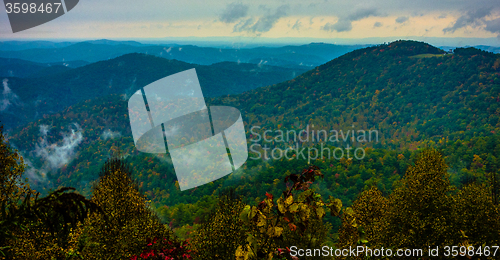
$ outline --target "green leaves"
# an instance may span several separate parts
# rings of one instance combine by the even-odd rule
[[[330,209],[331,215],[339,218],[342,207],[342,201],[339,199],[335,199],[334,197],[330,196],[329,195],[329,199],[330,203],[327,204]]]
[[[249,215],[251,211],[251,207],[250,205],[246,205],[242,211],[239,216],[240,216],[240,219],[246,222],[250,220],[248,219],[252,219],[251,218]]]
[[[257,223],[257,227],[261,227],[266,226],[267,222],[266,218],[261,212],[258,216]]]
[[[325,211],[323,207],[317,207],[315,210],[318,217],[321,218],[325,215]]]
[[[279,237],[282,233],[284,229],[283,228],[278,226],[273,226],[275,227],[269,227],[267,231],[267,235],[270,237]]]
[[[235,254],[238,259],[251,259],[250,251],[260,258],[265,256],[270,258],[276,251],[279,245],[285,247],[292,243],[296,243],[299,239],[315,244],[322,240],[320,238],[325,230],[315,230],[313,227],[321,226],[325,212],[325,204],[322,199],[320,194],[316,193],[309,187],[315,178],[322,175],[317,166],[310,166],[298,174],[290,174],[285,178],[285,182],[289,181],[293,182],[274,203],[273,196],[267,192],[265,199],[259,203],[258,207],[246,205],[239,214],[239,218],[245,222],[248,226],[248,230],[252,232],[247,238],[247,246],[239,246]],[[318,237],[312,234],[318,234]]]
[[[277,201],[278,210],[282,213],[285,213],[286,211],[285,203],[284,202],[283,198],[280,197]]]

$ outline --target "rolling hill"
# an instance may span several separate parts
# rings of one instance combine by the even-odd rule
[[[0,110],[0,120],[9,128],[52,114],[81,101],[111,94],[123,94],[125,99],[142,87],[166,76],[195,67],[205,96],[210,97],[241,93],[248,90],[281,82],[292,78],[304,72],[305,70],[274,67],[261,65],[225,62],[226,63],[207,66],[191,64],[175,60],[169,60],[148,55],[135,53],[126,55],[110,60],[103,61],[72,69],[61,66],[39,67],[37,71],[31,71],[40,77],[21,79],[8,77],[3,79],[4,89],[8,89],[10,96],[5,96],[3,100],[11,104]],[[30,62],[24,62],[31,66],[39,66]],[[47,75],[42,74],[48,71]]]

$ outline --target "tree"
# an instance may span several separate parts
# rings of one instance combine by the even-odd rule
[[[3,134],[3,126],[0,126],[0,204],[1,208],[0,231],[0,258],[6,254],[3,252],[10,248],[10,246],[6,244],[9,240],[16,239],[12,231],[18,228],[22,228],[22,224],[19,222],[21,217],[21,213],[34,193],[30,188],[28,182],[22,180],[22,176],[25,166],[22,158],[17,151],[11,148]]]
[[[373,186],[368,190],[363,191],[355,201],[352,206],[352,216],[345,214],[342,219],[342,224],[339,230],[339,242],[337,245],[338,248],[343,248],[356,247],[360,245],[368,246],[374,248],[380,248],[385,245],[383,243],[386,239],[384,236],[384,231],[388,223],[386,222],[385,215],[388,209],[388,201],[376,187]],[[365,259],[363,253],[355,259]],[[350,217],[352,220],[348,221]]]
[[[203,223],[195,232],[193,239],[192,244],[196,252],[196,259],[235,259],[234,253],[239,245],[246,239],[245,228],[244,230],[243,221],[239,218],[239,214],[245,206],[239,197],[235,195],[233,190],[229,190],[228,192],[221,195],[215,209],[211,214],[207,221]]]
[[[443,248],[448,245],[453,245],[478,248],[487,245],[498,245],[500,238],[500,214],[498,206],[494,204],[492,196],[487,185],[474,183],[466,185],[459,191],[455,193],[454,188],[450,183],[446,165],[440,153],[435,150],[428,149],[423,151],[418,155],[414,165],[408,168],[406,174],[392,193],[385,199],[375,187],[363,192],[353,205],[353,214],[358,230],[351,223],[348,219],[344,219],[340,231],[339,247],[352,246],[363,244],[374,249],[382,247],[396,249],[423,249],[423,254],[428,255],[427,248]]]
[[[320,195],[310,188],[311,184],[317,179],[324,176],[316,165],[311,165],[299,174],[291,174],[285,177],[286,188],[276,202],[273,199],[273,195],[266,193],[266,198],[256,206],[246,205],[240,214],[247,231],[247,240],[238,246],[235,255],[237,260],[250,259],[272,259],[276,254],[280,257],[291,257],[290,252],[284,249],[293,245],[299,248],[320,248],[325,242],[330,225],[322,223],[326,212],[325,208],[330,208],[332,216],[339,216],[341,201],[330,196],[330,202],[325,203]]]
[[[101,207],[105,214],[92,214],[84,223],[79,240],[83,248],[81,248],[81,255],[86,259],[119,259],[130,258],[135,255],[140,255],[148,242],[147,241],[155,238],[169,241],[173,239],[172,232],[163,225],[158,218],[148,207],[144,196],[139,193],[137,186],[132,180],[130,171],[121,159],[112,159],[107,161],[101,171],[99,180],[93,187],[92,201]]]
[[[486,185],[473,183],[462,188],[454,197],[454,212],[455,222],[454,229],[456,233],[456,237],[460,237],[462,241],[456,241],[456,244],[461,243],[465,245],[471,245],[477,248],[483,245],[500,245],[500,212],[498,206],[494,204],[493,199]]]
[[[0,126],[0,203],[1,207],[0,214],[0,259],[5,256],[9,259],[65,259],[68,239],[72,228],[76,228],[90,212],[99,212],[99,207],[79,194],[72,192],[73,188],[61,188],[42,198],[38,198],[39,193],[30,189],[29,184],[21,179],[24,169],[23,158],[14,150],[10,148],[3,135],[2,128]]]
[[[386,236],[387,246],[392,246],[395,248],[421,248],[425,250],[430,246],[434,247],[438,246],[443,247],[451,244],[454,233],[452,226],[452,202],[450,198],[452,189],[449,182],[449,177],[447,171],[447,167],[440,153],[435,150],[428,149],[421,152],[417,158],[414,165],[409,167],[406,172],[405,176],[389,197],[389,207],[386,220],[389,224],[386,232]]]
[[[71,255],[69,243],[73,232],[85,219],[90,213],[103,214],[98,206],[78,193],[69,192],[75,189],[66,187],[50,193],[48,196],[41,198],[36,197],[35,201],[30,201],[23,203],[23,207],[18,212],[18,221],[22,224],[13,230],[15,237],[9,242],[12,247],[10,259],[66,259]]]

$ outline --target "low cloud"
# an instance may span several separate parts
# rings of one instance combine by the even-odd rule
[[[71,128],[69,132],[60,133],[63,137],[62,141],[51,143],[48,139],[48,135],[50,131],[50,127],[46,125],[40,125],[39,129],[40,133],[39,143],[35,145],[35,149],[31,153],[33,161],[27,156],[23,156],[27,167],[25,171],[26,176],[32,181],[45,183],[47,181],[46,177],[48,172],[57,170],[70,162],[74,158],[77,146],[80,144],[83,139],[82,130],[76,123],[70,126]]]
[[[395,22],[400,24],[405,22],[409,20],[410,19],[406,16],[401,16],[397,18],[396,18]]]
[[[101,139],[105,140],[109,139],[113,139],[118,138],[122,136],[120,132],[116,131],[111,131],[110,129],[106,129],[101,135]]]
[[[267,32],[272,29],[279,19],[287,15],[290,8],[289,5],[281,5],[273,12],[268,11],[267,14],[261,17],[255,22],[255,18],[250,18],[242,20],[234,26],[233,32],[247,32],[254,33],[258,35],[262,33]]]
[[[375,28],[380,27],[383,25],[381,22],[375,22],[374,25]]]
[[[45,125],[41,125],[40,128],[41,141],[36,145],[35,151],[35,155],[44,161],[44,168],[51,170],[57,169],[61,167],[70,162],[73,158],[75,154],[76,147],[80,144],[83,139],[82,131],[78,124],[75,123],[70,131],[66,133],[61,133],[63,137],[62,142],[49,143],[47,136],[49,132],[49,127]]]
[[[219,17],[219,21],[226,23],[233,23],[246,16],[247,16],[248,11],[249,7],[250,6],[237,3],[232,3],[228,5],[227,5],[225,10],[223,12]]]
[[[42,169],[41,170],[36,168],[32,162],[28,158],[23,156],[23,160],[27,167],[25,169],[24,173],[27,178],[31,181],[40,182],[45,182],[46,174],[46,170]]]
[[[0,112],[6,111],[8,107],[12,105],[16,105],[20,104],[19,99],[19,97],[9,88],[8,83],[8,79],[4,79],[2,82],[3,89],[2,93],[2,97],[0,100]]]
[[[378,11],[374,8],[363,8],[357,10],[349,15],[344,17],[340,17],[338,21],[334,24],[328,23],[323,26],[322,29],[323,30],[331,32],[335,31],[340,32],[344,32],[352,30],[352,21],[356,21],[372,16],[376,16]]]
[[[490,15],[491,13],[491,8],[479,8],[481,9],[476,9],[467,11],[466,13],[459,17],[453,25],[453,26],[448,27],[443,29],[443,32],[446,33],[450,32],[451,33],[455,32],[457,30],[468,26],[475,27],[482,25],[485,22],[483,21],[485,17]]]

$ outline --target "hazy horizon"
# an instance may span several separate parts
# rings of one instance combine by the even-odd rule
[[[292,0],[285,3],[281,1],[188,1],[163,1],[153,0],[146,3],[128,0],[113,0],[104,2],[92,0],[79,2],[71,11],[56,19],[38,26],[16,33],[12,33],[4,4],[0,6],[0,41],[19,39],[27,40],[50,39],[139,39],[155,41],[193,39],[230,39],[236,41],[240,39],[252,43],[264,42],[279,43],[286,41],[290,43],[305,43],[302,39],[341,44],[374,44],[401,39],[412,39],[425,41],[435,45],[483,45],[500,46],[500,4],[495,0],[484,0],[471,2],[441,1],[422,0],[418,1],[368,1],[347,2],[335,0],[321,0],[306,2]]]
[[[2,39],[0,36],[0,42],[34,42],[38,41],[57,42],[68,42],[75,43],[89,41],[134,41],[143,44],[165,44],[194,45],[202,47],[248,48],[252,48],[260,46],[271,47],[277,47],[289,45],[304,45],[316,43],[343,45],[374,45],[391,42],[399,40],[411,40],[424,42],[437,47],[469,47],[485,45],[485,46],[500,47],[500,41],[495,37],[484,38],[448,37],[421,37],[417,36],[409,37],[380,37],[358,38],[321,38],[299,37],[281,37],[277,38],[261,37],[200,37],[192,36],[190,37],[175,37],[153,38],[132,38],[128,37],[122,38],[70,38],[64,39],[50,38],[28,39],[20,38]]]

